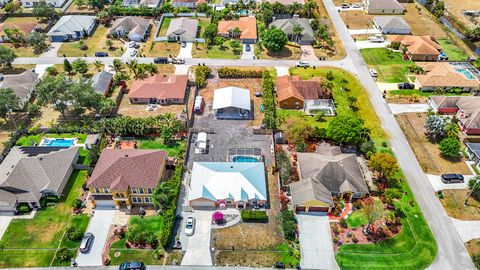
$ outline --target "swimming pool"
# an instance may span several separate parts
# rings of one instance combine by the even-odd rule
[[[74,145],[77,139],[75,138],[69,138],[65,139],[61,138],[46,138],[41,142],[40,146],[59,147],[70,147]]]
[[[257,158],[248,156],[234,156],[232,159],[233,162],[259,162]]]
[[[463,74],[467,79],[472,80],[474,79],[474,77],[467,69],[461,68],[457,68],[456,71]]]

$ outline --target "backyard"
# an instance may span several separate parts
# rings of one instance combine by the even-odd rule
[[[145,42],[142,42],[139,52],[141,54],[146,56],[144,57],[176,57],[180,49],[180,44],[175,42],[155,42],[154,40],[157,26],[158,25],[154,24]],[[169,19],[168,17],[164,19]]]
[[[113,42],[113,46],[109,49],[106,45],[107,35],[109,29],[102,25],[100,25],[94,30],[93,35],[85,39],[81,39],[87,47],[87,49],[81,51],[79,41],[67,42],[63,43],[59,49],[57,55],[60,56],[66,55],[68,57],[81,57],[85,55],[90,56],[94,56],[95,52],[106,52],[112,57],[116,57],[121,56],[124,52],[124,46],[123,42],[117,39],[111,39]]]
[[[78,139],[77,143],[81,144],[84,143],[87,136],[87,134],[81,133],[38,133],[40,134],[24,136],[20,138],[19,139],[16,144],[18,146],[29,146],[38,145],[41,141],[43,137],[48,138],[76,138]]]
[[[377,81],[381,82],[396,83],[403,82],[407,81],[406,76],[409,72],[409,66],[415,64],[411,61],[405,61],[400,53],[394,52],[384,48],[370,48],[360,50],[361,53],[365,61],[369,68],[373,68],[377,71],[378,75]]]
[[[471,196],[468,201],[466,207],[464,204],[465,200],[469,194],[470,190],[465,189],[455,190],[448,190],[443,190],[443,194],[444,198],[440,200],[448,215],[451,217],[461,220],[480,220],[480,202]]]
[[[443,50],[449,59],[449,61],[466,61],[468,60],[468,56],[465,52],[449,39],[437,39],[438,43],[442,46]]]
[[[165,150],[168,152],[168,156],[171,157],[177,157],[180,152],[186,147],[186,143],[185,141],[175,142],[171,145],[165,145],[160,138],[143,138],[139,140],[138,141],[138,148],[141,149],[150,149],[161,150]]]

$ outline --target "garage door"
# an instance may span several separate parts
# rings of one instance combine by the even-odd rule
[[[211,201],[205,200],[199,200],[195,201],[192,201],[191,203],[192,207],[197,208],[211,208],[215,207],[215,203]]]
[[[302,212],[306,211],[306,207],[301,206],[297,206],[296,209],[297,212]]]
[[[309,207],[309,212],[328,212],[329,208],[327,207]]]
[[[98,200],[94,201],[96,202],[96,207],[99,208],[114,208],[115,206],[113,201],[111,200]]]

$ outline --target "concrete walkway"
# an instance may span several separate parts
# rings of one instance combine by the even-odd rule
[[[5,215],[0,215],[0,240],[1,240],[10,223],[13,218],[13,216]]]
[[[453,218],[451,218],[451,219],[459,234],[463,241],[466,242],[470,240],[480,238],[480,221],[464,221]]]
[[[213,265],[210,251],[211,231],[211,219],[212,211],[195,211],[193,214],[196,220],[195,230],[193,235],[189,237],[186,251],[181,263],[181,265],[192,265],[209,266]],[[182,225],[182,230],[184,227],[184,223],[186,219],[185,216]],[[183,229],[181,233],[185,234],[184,233]]]

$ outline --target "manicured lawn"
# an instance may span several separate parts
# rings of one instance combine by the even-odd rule
[[[169,153],[167,154],[171,157],[175,157],[178,156],[180,150],[185,148],[186,147],[186,143],[185,141],[177,142],[171,145],[166,145],[162,143],[160,139],[156,138],[153,139],[145,139],[139,140],[138,144],[138,148],[141,149],[154,149],[165,150]]]
[[[241,55],[242,50],[241,48],[234,50],[230,45],[230,40],[226,40],[222,46],[216,45],[208,46],[204,44],[199,44],[193,45],[192,54],[193,58],[209,58],[230,59],[239,59]]]
[[[0,250],[0,268],[15,268],[38,267],[49,267],[54,255],[55,255],[55,250]]]
[[[172,19],[173,18],[165,17],[164,16],[162,23],[160,27],[160,30],[158,34],[158,37],[161,37],[166,36],[166,32],[167,32],[169,26]]]
[[[374,244],[345,244],[340,247],[336,256],[337,263],[343,269],[425,269],[435,258],[437,251],[436,243],[433,237],[420,209],[416,203],[411,207],[409,202],[414,200],[413,196],[408,186],[404,182],[403,189],[409,193],[403,196],[401,200],[395,204],[406,214],[402,218],[402,231],[396,236],[388,240]]]
[[[444,52],[445,52],[450,61],[464,61],[468,59],[468,55],[465,52],[449,39],[439,39],[438,42],[442,47]]]
[[[400,53],[393,52],[387,49],[383,48],[370,48],[360,50],[361,53],[367,65],[371,68],[377,69],[378,77],[378,81],[383,82],[394,83],[407,81],[405,75],[409,73],[408,67],[415,63],[411,61],[405,61]]]
[[[301,51],[299,47],[289,46],[291,45],[286,45],[283,49],[277,52],[269,52],[267,49],[263,48],[259,49],[261,53],[259,57],[261,59],[281,59],[296,60],[300,59],[301,55]]]
[[[87,228],[90,218],[88,215],[84,214],[81,214],[72,216],[70,221],[69,226],[72,226],[82,232],[85,232]],[[62,241],[61,245],[59,246],[62,248],[79,248],[80,244],[80,241],[72,241],[65,236]]]
[[[180,44],[175,42],[156,42],[150,41],[154,43],[152,48],[152,43],[148,43],[144,45],[142,45],[142,49],[141,53],[145,55],[147,57],[175,57],[178,55],[180,48]]]
[[[59,134],[49,133],[46,134],[44,133],[34,135],[24,136],[19,139],[16,144],[18,146],[33,146],[35,143],[38,144],[40,143],[42,138],[44,137],[51,138],[78,138],[78,143],[82,144],[83,143],[84,143],[87,136],[87,134],[79,133],[57,133]]]
[[[159,215],[154,215],[156,216],[147,216],[143,218],[141,218],[137,216],[133,216],[130,218],[128,226],[131,227],[137,227],[140,231],[147,232],[152,232],[156,234],[158,234],[162,229],[164,224],[163,217]]]
[[[94,56],[95,52],[108,52],[109,56],[121,56],[125,52],[120,49],[124,47],[124,43],[117,39],[112,38],[113,44],[112,49],[109,49],[105,44],[106,39],[107,41],[108,28],[100,24],[96,29],[92,36],[87,38],[83,40],[88,47],[88,50],[80,50],[79,43],[78,41],[72,42],[64,42],[58,51],[57,56],[63,56],[64,54],[68,57],[81,57],[85,55],[90,56]]]
[[[368,219],[364,212],[360,209],[355,211],[351,214],[348,217],[346,221],[349,228],[357,228],[363,225],[367,225],[368,223]],[[379,199],[375,199],[375,204],[379,204],[382,205],[382,203]]]
[[[12,49],[17,56],[18,57],[34,57],[38,56],[38,55],[34,53],[34,51],[33,47],[29,46],[23,46],[15,47],[7,43],[6,43],[2,45],[4,45],[9,48]]]
[[[287,119],[291,117],[300,117],[305,119],[310,126],[321,128],[325,128],[327,127],[329,122],[335,118],[333,117],[325,117],[325,121],[321,122],[316,121],[314,117],[309,116],[305,115],[303,111],[299,110],[291,110],[281,109],[277,108],[276,112],[277,114],[277,118],[280,119]]]
[[[124,249],[118,250],[114,249],[110,249],[109,254],[111,260],[110,263],[112,265],[118,265],[126,261],[140,261],[148,265],[163,265],[163,258],[160,260],[156,260],[154,257],[154,250],[148,249]],[[120,255],[116,258],[115,255]]]

